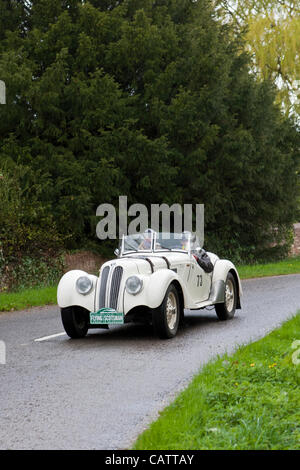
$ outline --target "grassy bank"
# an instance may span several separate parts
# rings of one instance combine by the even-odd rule
[[[238,271],[241,278],[242,279],[270,276],[291,274],[300,273],[300,256],[296,257],[292,257],[278,262],[263,264],[243,265],[237,266]]]
[[[32,289],[26,289],[18,292],[0,293],[0,311],[8,311],[24,309],[29,308],[35,306],[41,306],[49,304],[56,304],[56,298],[57,286],[52,287],[48,287]]]
[[[292,347],[293,340],[300,339],[300,314],[266,337],[250,345],[241,348],[232,356],[225,356],[205,366],[188,387],[174,402],[162,412],[158,420],[137,439],[134,449],[176,450],[187,449],[300,449],[300,413],[299,409],[300,395],[300,365],[295,365],[292,360],[292,354],[296,351]]]

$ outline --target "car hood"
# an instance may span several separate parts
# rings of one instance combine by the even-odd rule
[[[170,253],[168,252],[164,252],[160,254],[153,253],[149,254],[143,253],[131,254],[121,258],[106,262],[102,267],[107,266],[121,266],[125,272],[132,274],[134,272],[141,274],[150,274],[154,271],[161,269],[166,269],[174,267],[182,263],[187,263],[190,261],[189,257],[186,253],[174,252]]]

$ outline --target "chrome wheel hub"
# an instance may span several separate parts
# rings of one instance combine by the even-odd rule
[[[166,314],[167,322],[168,326],[171,330],[174,329],[177,319],[178,311],[177,305],[177,301],[174,293],[173,292],[169,292],[166,304]]]
[[[228,312],[231,312],[233,310],[234,304],[234,289],[233,282],[229,279],[226,284],[225,295],[225,301],[226,307]]]

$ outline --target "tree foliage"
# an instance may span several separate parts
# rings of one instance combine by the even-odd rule
[[[277,99],[278,103],[282,103],[286,113],[299,116],[300,110],[300,59],[299,55],[300,47],[300,5],[298,0],[216,0],[216,4],[220,7],[219,11],[229,22],[233,24],[238,32],[245,30],[246,48],[252,53],[254,70],[264,79],[271,79],[278,86]]]
[[[284,118],[274,103],[274,90],[269,81],[257,81],[249,72],[249,58],[240,37],[234,37],[230,27],[219,22],[209,0],[126,0],[122,1],[32,0],[32,2],[0,2],[6,19],[0,30],[0,77],[7,83],[7,105],[0,107],[0,165],[16,175],[23,195],[39,203],[69,247],[76,247],[95,237],[96,207],[104,201],[117,205],[119,195],[127,194],[129,203],[205,203],[207,247],[232,255],[241,247],[241,255],[247,257],[276,239],[283,241],[296,216],[297,177],[296,173],[299,157],[299,135],[289,119]]]

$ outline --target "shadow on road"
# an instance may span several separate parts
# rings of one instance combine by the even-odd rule
[[[127,342],[131,344],[132,342],[136,343],[140,341],[143,342],[159,343],[168,342],[155,336],[153,329],[151,325],[147,325],[135,323],[131,323],[123,325],[110,327],[109,329],[94,329],[89,330],[88,334],[85,338],[78,340],[70,340],[65,337],[60,341],[74,345],[83,346],[83,345],[90,346],[99,344],[99,342],[106,344],[118,344],[121,340],[123,345]],[[173,343],[179,341],[184,338],[185,335],[194,332],[201,331],[202,328],[211,324],[221,324],[214,312],[210,313],[207,309],[202,311],[192,312],[188,311],[186,312],[183,325],[181,325],[175,338],[169,341]]]

